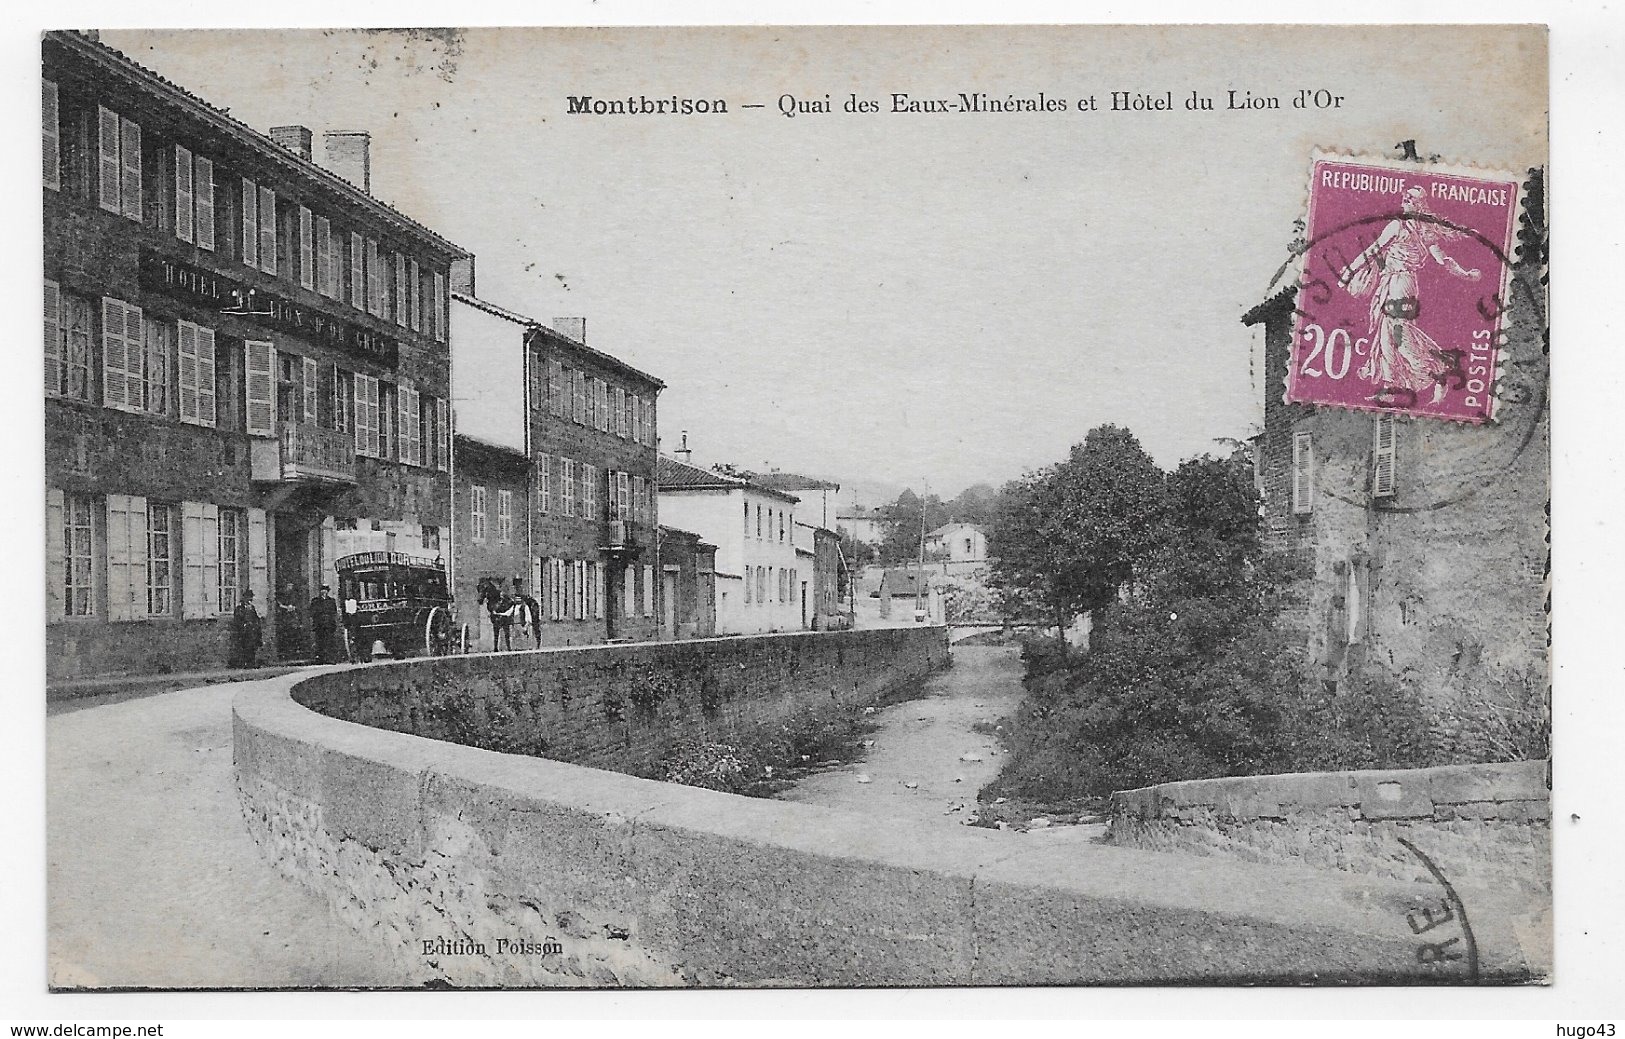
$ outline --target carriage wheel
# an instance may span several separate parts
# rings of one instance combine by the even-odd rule
[[[436,607],[431,610],[425,623],[424,638],[424,648],[426,655],[439,656],[449,655],[453,647],[454,627],[449,612],[443,607]]]

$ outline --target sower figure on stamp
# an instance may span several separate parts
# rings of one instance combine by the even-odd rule
[[[1431,389],[1434,405],[1442,401],[1447,383],[1440,375],[1449,369],[1439,344],[1416,324],[1422,309],[1417,275],[1429,258],[1458,278],[1477,281],[1481,271],[1465,268],[1442,250],[1442,243],[1463,237],[1462,232],[1439,221],[1426,202],[1426,192],[1420,187],[1410,187],[1401,195],[1401,217],[1387,222],[1375,241],[1338,272],[1338,280],[1356,298],[1370,294],[1369,356],[1358,373],[1361,378],[1378,383],[1382,388],[1403,388],[1419,394]]]
[[[257,666],[257,653],[261,643],[261,620],[253,601],[255,596],[252,590],[245,589],[233,614],[232,631],[232,653],[231,666],[237,668],[252,668]]]
[[[323,663],[332,663],[338,660],[335,644],[339,621],[338,602],[332,598],[330,585],[321,585],[318,596],[309,603],[310,622],[315,644],[315,652],[318,660]]]

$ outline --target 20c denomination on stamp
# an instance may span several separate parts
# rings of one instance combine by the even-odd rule
[[[1410,161],[1317,154],[1312,162],[1302,279],[1299,287],[1286,398],[1289,402],[1403,414],[1478,424],[1495,418],[1496,384],[1511,291],[1513,243],[1518,221],[1520,180],[1513,174]]]

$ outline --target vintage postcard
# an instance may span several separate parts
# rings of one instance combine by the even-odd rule
[[[1164,26],[52,30],[41,37],[49,986],[54,990],[1224,985],[1523,985],[1552,981],[1551,714],[1548,617],[1547,35],[1539,25],[1346,27]]]

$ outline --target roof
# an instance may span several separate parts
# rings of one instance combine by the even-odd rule
[[[659,491],[736,490],[754,490],[777,497],[796,504],[800,499],[793,495],[770,487],[764,487],[752,480],[731,476],[662,455],[658,458],[656,479]]]
[[[926,591],[929,586],[930,574],[915,570],[889,569],[883,573],[882,585],[892,596],[911,595]]]
[[[761,485],[775,489],[786,491],[817,490],[840,490],[840,485],[834,482],[821,480],[792,473],[775,472],[767,474],[758,474],[754,480]]]
[[[970,528],[982,532],[982,527],[978,524],[967,521],[952,521],[926,534],[927,538],[942,537],[957,529]]]
[[[450,296],[455,300],[497,317],[524,326],[527,332],[540,333],[558,344],[591,358],[605,366],[646,382],[660,389],[666,388],[666,384],[660,379],[613,356],[588,346],[545,325],[535,319],[474,296],[454,291]]]
[[[867,519],[880,520],[885,518],[883,510],[878,507],[874,507],[859,505],[855,505],[843,510],[837,509],[837,520],[862,520]]]
[[[279,162],[306,176],[321,182],[356,204],[402,229],[428,239],[455,257],[469,257],[473,254],[328,169],[290,150],[195,94],[131,59],[125,54],[78,31],[54,30],[44,33],[45,40],[57,43],[115,73],[120,73],[159,96],[202,117],[275,162]]]
[[[680,528],[673,527],[662,523],[658,528],[662,536],[669,536],[682,539],[693,539],[697,549],[701,551],[709,550],[716,551],[718,546],[705,541],[700,534]]]

